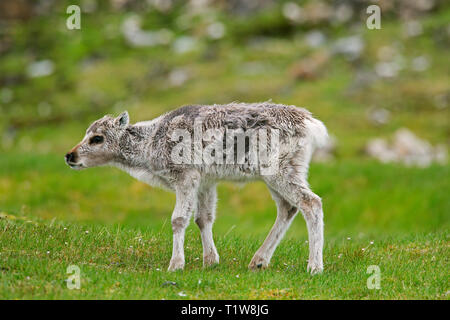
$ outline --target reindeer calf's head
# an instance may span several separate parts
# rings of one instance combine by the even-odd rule
[[[116,118],[110,116],[106,116],[92,123],[86,131],[86,134],[82,141],[65,155],[65,162],[73,169],[81,170],[80,169],[109,164],[118,155],[119,149],[119,140],[129,123],[129,114],[125,111]]]

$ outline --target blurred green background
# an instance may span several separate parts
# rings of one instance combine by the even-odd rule
[[[170,229],[170,216],[174,203],[174,195],[145,185],[112,168],[100,168],[77,172],[71,170],[64,164],[63,155],[80,140],[90,122],[108,113],[116,114],[127,109],[133,122],[150,119],[185,104],[273,101],[305,107],[326,124],[334,142],[324,156],[312,164],[310,178],[312,189],[324,199],[326,236],[448,231],[450,210],[450,173],[446,155],[450,140],[450,49],[450,2],[441,0],[398,1],[231,1],[195,0],[187,1],[159,0],[137,1],[130,0],[38,1],[0,1],[0,212],[30,219],[57,219],[92,224],[118,224],[135,229]],[[263,184],[256,183],[240,186],[225,183],[220,185],[216,234],[266,235],[275,217],[275,206]],[[412,145],[412,150],[427,146],[416,164],[413,151],[411,166],[407,160],[381,161],[367,154],[368,144],[374,138],[386,139],[390,143],[400,128],[407,129],[423,141],[421,146]],[[71,3],[81,6],[81,30],[68,30],[66,9]],[[381,30],[366,28],[367,7],[372,4],[381,6]],[[307,232],[300,216],[289,230],[288,238],[304,238]],[[431,154],[439,149],[439,156]]]

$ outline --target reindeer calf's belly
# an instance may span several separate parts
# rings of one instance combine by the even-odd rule
[[[135,170],[128,170],[128,173],[133,177],[140,181],[152,186],[154,186],[166,188],[170,188],[170,187],[166,181],[160,177],[149,172],[145,170],[137,170],[133,169]]]

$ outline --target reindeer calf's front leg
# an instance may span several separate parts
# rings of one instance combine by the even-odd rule
[[[195,213],[195,221],[201,231],[201,235],[203,250],[203,264],[205,267],[219,263],[219,256],[216,249],[213,238],[212,229],[215,218],[216,200],[217,202],[216,185],[201,188],[198,194],[197,205],[197,209]]]
[[[172,257],[170,263],[168,271],[174,271],[183,269],[185,264],[184,249],[184,245],[185,231],[189,223],[192,212],[196,205],[198,185],[199,178],[194,174],[186,175],[186,176],[176,187],[176,204],[172,215],[173,245]]]

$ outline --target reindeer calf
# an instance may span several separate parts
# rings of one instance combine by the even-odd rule
[[[132,176],[150,185],[156,185],[176,192],[176,204],[172,215],[173,251],[168,270],[173,271],[184,268],[184,237],[192,212],[200,229],[203,248],[203,265],[208,266],[219,262],[219,257],[213,240],[212,229],[215,217],[216,197],[216,185],[219,180],[241,181],[260,180],[265,182],[277,206],[277,218],[269,234],[250,262],[249,269],[266,268],[277,246],[299,210],[305,218],[309,236],[309,251],[308,270],[313,274],[323,271],[322,251],[323,245],[323,213],[321,199],[309,189],[307,175],[310,159],[315,148],[324,144],[327,138],[327,131],[323,123],[316,119],[305,109],[266,102],[253,104],[233,103],[226,105],[199,105],[185,106],[150,121],[129,124],[129,116],[126,111],[117,117],[106,116],[92,123],[82,141],[64,156],[67,163],[73,170],[105,165],[113,165],[127,172]]]

